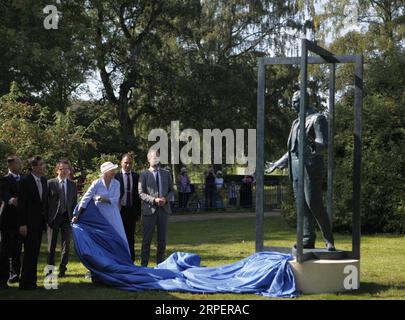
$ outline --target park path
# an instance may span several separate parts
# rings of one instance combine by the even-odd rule
[[[231,219],[250,218],[254,218],[256,214],[253,212],[212,212],[210,213],[198,213],[176,214],[170,216],[169,222],[195,221],[202,221],[220,219]],[[281,211],[277,210],[273,210],[275,211],[270,211],[264,212],[264,217],[276,217],[281,215]]]

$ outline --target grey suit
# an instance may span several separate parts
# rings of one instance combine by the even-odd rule
[[[58,179],[56,178],[48,180],[48,216],[49,234],[48,243],[49,241],[48,265],[55,265],[55,252],[59,230],[61,230],[62,242],[62,254],[60,267],[60,271],[65,271],[69,256],[70,238],[70,234],[71,230],[70,226],[70,222],[73,216],[73,211],[77,204],[77,187],[75,183],[68,179],[66,179],[66,184],[63,186],[66,187],[66,201],[62,197],[64,196],[62,192],[61,185]]]
[[[171,209],[168,201],[164,206],[157,206],[154,200],[158,197],[164,197],[168,200],[171,193],[173,192],[173,181],[169,172],[159,168],[159,187],[158,187],[154,173],[150,170],[146,170],[142,172],[139,178],[138,189],[140,199],[141,198],[143,206],[142,210],[143,222],[143,237],[141,255],[141,265],[146,266],[148,265],[150,253],[150,247],[153,236],[155,225],[157,228],[157,253],[156,260],[158,264],[164,260],[165,254],[167,235],[167,229],[168,217],[171,213]]]

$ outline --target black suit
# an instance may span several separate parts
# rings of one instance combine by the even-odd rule
[[[43,230],[46,230],[47,212],[47,180],[43,177],[40,178],[42,189],[42,198],[41,200],[36,182],[31,173],[21,180],[20,185],[18,204],[18,220],[19,226],[27,226],[27,236],[23,239],[24,249],[24,253],[20,283],[20,289],[32,289],[36,288],[37,274],[37,266],[40,250]]]
[[[19,235],[18,218],[17,207],[8,203],[11,198],[18,198],[19,188],[19,183],[13,175],[9,173],[2,178],[2,187],[1,198],[4,202],[4,208],[1,219],[0,226],[4,253],[7,257],[12,259],[12,272],[18,276],[19,276],[21,267],[21,256],[22,242]]]
[[[61,185],[58,178],[48,180],[48,223],[51,229],[51,237],[47,240],[50,242],[48,258],[48,265],[55,265],[55,252],[59,230],[61,230],[62,242],[62,249],[60,271],[65,272],[69,257],[70,237],[71,228],[70,223],[73,216],[73,211],[77,203],[77,188],[75,183],[67,178],[64,188],[66,188],[65,204],[64,206],[61,198],[62,194]]]
[[[122,206],[120,211],[128,243],[130,250],[132,260],[135,261],[135,255],[134,246],[136,223],[139,219],[141,214],[141,202],[137,191],[139,176],[137,173],[131,171],[132,183],[132,188],[130,197],[132,203],[130,204],[126,203],[126,206]],[[127,179],[127,175],[126,177],[121,171],[116,174],[115,178],[120,182],[120,198],[127,200],[127,194],[124,183],[124,178]]]

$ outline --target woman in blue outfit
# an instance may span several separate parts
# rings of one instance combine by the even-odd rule
[[[77,224],[79,217],[87,207],[90,201],[94,200],[95,204],[99,211],[110,224],[126,244],[127,248],[128,246],[127,240],[120,213],[119,202],[120,204],[120,183],[114,178],[115,174],[115,170],[119,166],[110,162],[106,162],[101,165],[100,170],[101,171],[100,178],[94,181],[82,198],[78,206],[77,215],[73,218],[72,222]]]

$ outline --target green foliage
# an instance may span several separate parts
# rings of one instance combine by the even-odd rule
[[[23,97],[16,84],[12,84],[11,93],[0,98],[0,142],[0,159],[2,166],[2,171],[5,170],[4,163],[8,154],[17,154],[24,160],[34,155],[42,155],[49,165],[48,173],[53,175],[53,165],[61,158],[68,158],[74,166],[78,166],[80,155],[85,153],[92,141],[83,137],[82,128],[75,124],[75,119],[71,112],[63,113],[57,112],[49,119],[49,109],[38,104],[32,105],[23,101]]]
[[[84,14],[83,5],[84,1],[63,1],[56,5],[62,14],[57,30],[46,30],[43,25],[44,16],[42,9],[53,2],[45,0],[27,1],[9,1],[1,1],[0,6],[1,15],[0,24],[0,62],[0,96],[6,94],[12,81],[17,81],[21,87],[21,91],[25,93],[27,101],[33,104],[37,102],[50,108],[52,114],[57,110],[62,111],[66,109],[70,95],[79,85],[85,81],[92,66],[91,60],[88,54],[89,46],[88,18]]]
[[[0,102],[0,160],[3,165],[7,154],[16,153],[24,159],[34,154],[43,155],[51,166],[61,157],[67,157],[77,169],[87,168],[96,175],[101,162],[111,158],[116,163],[124,152],[134,152],[137,169],[145,164],[146,152],[150,144],[146,139],[150,130],[157,127],[168,128],[171,120],[179,120],[182,129],[187,128],[256,128],[257,57],[272,54],[283,56],[295,50],[296,38],[285,30],[288,25],[293,31],[311,29],[321,45],[331,34],[333,39],[328,49],[337,54],[354,54],[365,52],[365,92],[363,114],[362,230],[404,232],[404,108],[405,69],[403,0],[357,1],[361,31],[346,32],[345,9],[352,1],[346,0],[324,2],[324,11],[320,12],[317,0],[305,1],[205,1],[189,0],[145,1],[141,0],[85,1],[64,1],[56,7],[63,13],[58,30],[44,30],[42,9],[49,1],[35,1],[2,1],[0,25],[0,96],[4,94]],[[353,93],[353,65],[338,66],[336,88],[338,92],[335,146],[335,229],[350,230],[352,205]],[[299,70],[295,67],[274,66],[267,69],[265,161],[274,159],[284,153],[290,124],[296,116],[289,108],[292,92],[296,89]],[[104,90],[102,100],[86,102],[73,99],[88,77],[97,73]],[[326,69],[320,66],[311,66],[309,86],[316,92],[327,89]],[[294,221],[295,206],[292,196],[282,209],[288,219]],[[320,97],[315,103],[319,108],[322,101]],[[13,82],[20,83],[20,90]]]
[[[363,232],[405,232],[403,204],[405,179],[404,175],[405,135],[404,126],[405,110],[402,106],[404,101],[396,100],[391,97],[377,93],[371,93],[365,97],[364,101],[362,143],[363,141],[362,164],[361,216]],[[352,138],[349,134],[352,129],[352,121],[347,121],[354,111],[350,107],[350,98],[341,105],[339,115],[341,116],[337,130],[342,133],[336,136],[335,218],[334,225],[337,230],[350,230],[352,198],[352,184],[347,182],[352,180],[352,154],[353,142],[348,141]]]

